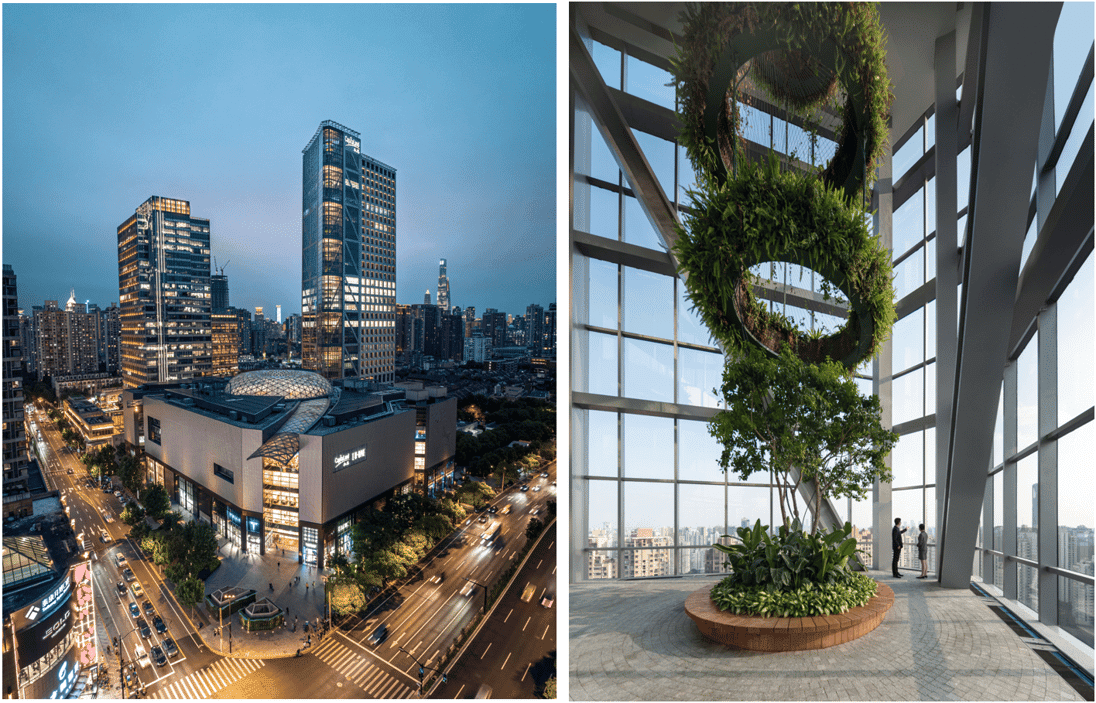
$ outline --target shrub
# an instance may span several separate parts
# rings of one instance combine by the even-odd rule
[[[758,520],[752,529],[741,527],[736,532],[741,543],[728,545],[716,544],[715,548],[728,556],[726,564],[733,572],[720,583],[738,590],[756,588],[772,593],[779,591],[797,591],[808,584],[845,584],[853,574],[847,561],[857,552],[855,539],[851,537],[852,526],[849,522],[831,532],[805,533],[797,519],[781,527],[776,536],[769,536],[767,527]]]
[[[728,583],[726,579],[715,586],[711,592],[712,601],[722,610],[745,615],[760,615],[766,617],[795,617],[818,616],[844,613],[852,608],[864,605],[875,595],[877,585],[869,576],[859,573],[852,573],[844,581],[821,584],[807,583],[795,590],[771,592],[759,586],[740,588]]]

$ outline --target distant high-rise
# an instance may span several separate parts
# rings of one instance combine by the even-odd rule
[[[38,357],[36,367],[40,378],[96,373],[99,367],[98,313],[88,313],[85,304],[77,303],[71,293],[65,309],[60,309],[56,301],[48,300],[41,309],[35,310]]]
[[[221,273],[211,275],[211,302],[212,300],[211,312],[216,313],[225,313],[230,305],[229,298],[229,288],[227,276]]]
[[[467,338],[472,336],[475,323],[475,306],[470,306],[465,308],[463,313],[465,330],[464,331],[464,337]]]
[[[232,376],[239,372],[240,343],[239,338],[240,334],[237,318],[234,312],[226,311],[224,312],[213,312],[211,316],[212,338],[212,374],[219,376]]]
[[[545,313],[544,308],[540,305],[536,304],[528,305],[525,318],[526,338],[525,343],[531,354],[538,356],[544,354]]]
[[[166,382],[210,374],[212,361],[210,243],[209,219],[191,217],[189,201],[152,196],[117,228],[121,332],[122,382],[127,389],[150,382]]]
[[[437,304],[444,314],[450,312],[450,285],[447,273],[447,265],[445,259],[441,259],[439,267],[439,275],[437,293]]]
[[[303,152],[302,224],[302,363],[330,379],[357,376],[379,381],[395,380],[396,169],[360,153],[360,134],[332,121],[323,121]]]
[[[21,372],[22,360],[22,350],[20,342],[20,323],[18,313],[17,279],[12,267],[6,263],[3,267],[2,290],[3,303],[2,308],[3,340],[2,363],[3,380],[2,409],[3,430],[2,434],[3,456],[3,491],[5,498],[10,494],[27,492],[27,467],[29,463],[24,425],[24,395]],[[7,513],[7,500],[5,500],[5,516]]]
[[[121,333],[120,309],[114,301],[110,306],[100,312],[101,321],[102,339],[101,343],[104,353],[107,373],[114,376],[120,373],[120,358],[119,354]]]
[[[508,325],[506,313],[498,311],[492,308],[485,309],[482,319],[482,330],[485,337],[491,338],[494,347],[503,347],[508,345]]]
[[[545,325],[543,353],[548,356],[556,356],[556,332],[557,314],[556,303],[550,303],[547,311],[545,315]]]
[[[282,305],[276,305],[276,321],[278,325],[282,324]]]
[[[430,305],[432,304],[430,291],[428,288],[425,292],[424,299],[424,305]]]

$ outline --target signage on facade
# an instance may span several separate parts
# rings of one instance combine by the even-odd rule
[[[367,455],[367,446],[364,445],[360,447],[347,452],[335,455],[334,460],[334,465],[333,470],[337,472],[344,469],[361,462],[365,460]]]
[[[247,531],[250,533],[258,533],[260,530],[260,526],[258,518],[252,517],[247,517]]]
[[[241,523],[241,519],[239,513],[230,508],[226,508],[226,515],[231,523],[239,527]]]

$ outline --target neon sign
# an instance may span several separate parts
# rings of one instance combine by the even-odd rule
[[[334,471],[338,471],[361,462],[365,460],[367,456],[367,446],[364,445],[349,452],[339,454],[334,457]]]

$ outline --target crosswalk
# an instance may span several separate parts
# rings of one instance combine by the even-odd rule
[[[364,690],[369,698],[406,698],[414,696],[417,691],[381,669],[378,665],[360,652],[354,651],[337,641],[334,636],[329,636],[311,652],[324,662]]]
[[[150,694],[150,698],[171,699],[205,699],[265,665],[264,660],[257,660],[230,658],[222,658],[203,668]]]

